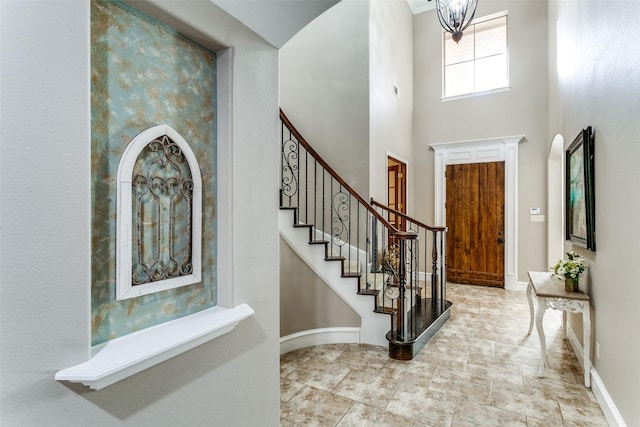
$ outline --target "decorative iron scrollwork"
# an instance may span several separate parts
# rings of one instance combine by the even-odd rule
[[[192,228],[192,201],[194,185],[189,167],[180,147],[166,135],[153,140],[144,148],[135,164],[132,185],[133,224],[135,232],[133,239],[134,256],[132,260],[132,285],[138,285],[188,275],[193,272],[191,244]]]
[[[331,226],[333,244],[340,246],[344,246],[349,240],[349,213],[350,209],[349,202],[349,194],[340,190],[332,196],[332,208],[333,212],[332,219],[332,228]]]
[[[391,285],[391,281],[387,280],[384,292],[385,297],[390,299],[393,300],[397,299],[400,295],[400,290],[398,286],[395,286]]]
[[[294,195],[298,192],[298,166],[296,162],[299,158],[299,145],[297,141],[289,139],[282,142],[282,162],[281,185],[283,195],[290,197]]]

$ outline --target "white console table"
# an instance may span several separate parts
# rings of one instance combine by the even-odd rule
[[[528,334],[531,334],[534,321],[534,307],[532,297],[532,291],[537,298],[538,304],[537,312],[535,316],[535,322],[540,341],[541,355],[538,373],[539,378],[543,376],[546,359],[546,345],[543,327],[543,317],[547,308],[563,311],[563,339],[566,339],[567,327],[567,312],[582,313],[583,319],[583,343],[584,355],[583,362],[585,387],[590,388],[590,371],[591,361],[590,356],[591,342],[590,297],[581,291],[573,292],[565,292],[564,281],[556,277],[550,272],[542,272],[528,271],[529,281],[526,292],[530,309],[530,322]]]

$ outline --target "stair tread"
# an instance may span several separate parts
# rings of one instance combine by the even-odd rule
[[[329,255],[325,257],[325,261],[340,261],[349,265],[343,264],[343,272],[346,268],[347,272],[341,274],[341,278],[356,278],[360,279],[364,275],[360,272],[354,272],[361,269],[359,265],[355,269],[350,269],[351,264],[354,263],[358,264],[358,262],[353,260],[347,260],[347,257],[338,255],[338,252],[331,249]],[[308,243],[314,245],[327,245],[332,242],[328,240],[315,240],[313,234],[314,224],[294,223],[293,228],[309,229],[310,234]],[[394,307],[387,307],[379,306],[372,311],[382,314],[394,315],[398,312]],[[381,291],[376,289],[365,289],[365,290],[356,291],[358,295],[369,296],[373,296],[377,298],[381,293]],[[299,208],[282,206],[279,209],[296,211]]]
[[[386,307],[379,307],[375,309],[374,312],[378,313],[387,314],[396,314],[397,312],[398,311],[394,308]]]

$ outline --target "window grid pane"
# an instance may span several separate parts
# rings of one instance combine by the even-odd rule
[[[443,31],[443,74],[444,98],[481,92],[508,86],[507,15],[498,17],[474,24],[468,27],[459,43],[453,41],[450,33]]]
[[[474,90],[474,62],[472,61],[447,66],[445,70],[446,74],[446,90],[447,96],[454,96],[472,93]]]
[[[480,92],[500,87],[504,87],[508,84],[506,72],[506,55],[504,54],[483,58],[475,61],[475,92]]]
[[[474,58],[474,48],[473,25],[470,25],[465,32],[463,37],[457,44],[453,40],[450,33],[445,32],[445,66],[467,61],[472,61]]]
[[[475,25],[475,35],[476,59],[499,54],[506,52],[506,17],[504,17],[480,23]]]

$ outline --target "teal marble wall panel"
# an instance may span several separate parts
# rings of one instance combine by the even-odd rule
[[[91,34],[92,224],[92,276],[91,280],[92,344],[96,345],[117,337],[202,310],[216,304],[216,57],[215,53],[185,37],[166,25],[119,1],[94,1],[91,5]],[[164,123],[170,125],[183,136],[193,151],[200,165],[203,184],[203,244],[202,253],[203,279],[201,283],[121,301],[115,299],[116,221],[116,178],[118,165],[124,149],[135,136],[149,127]]]

